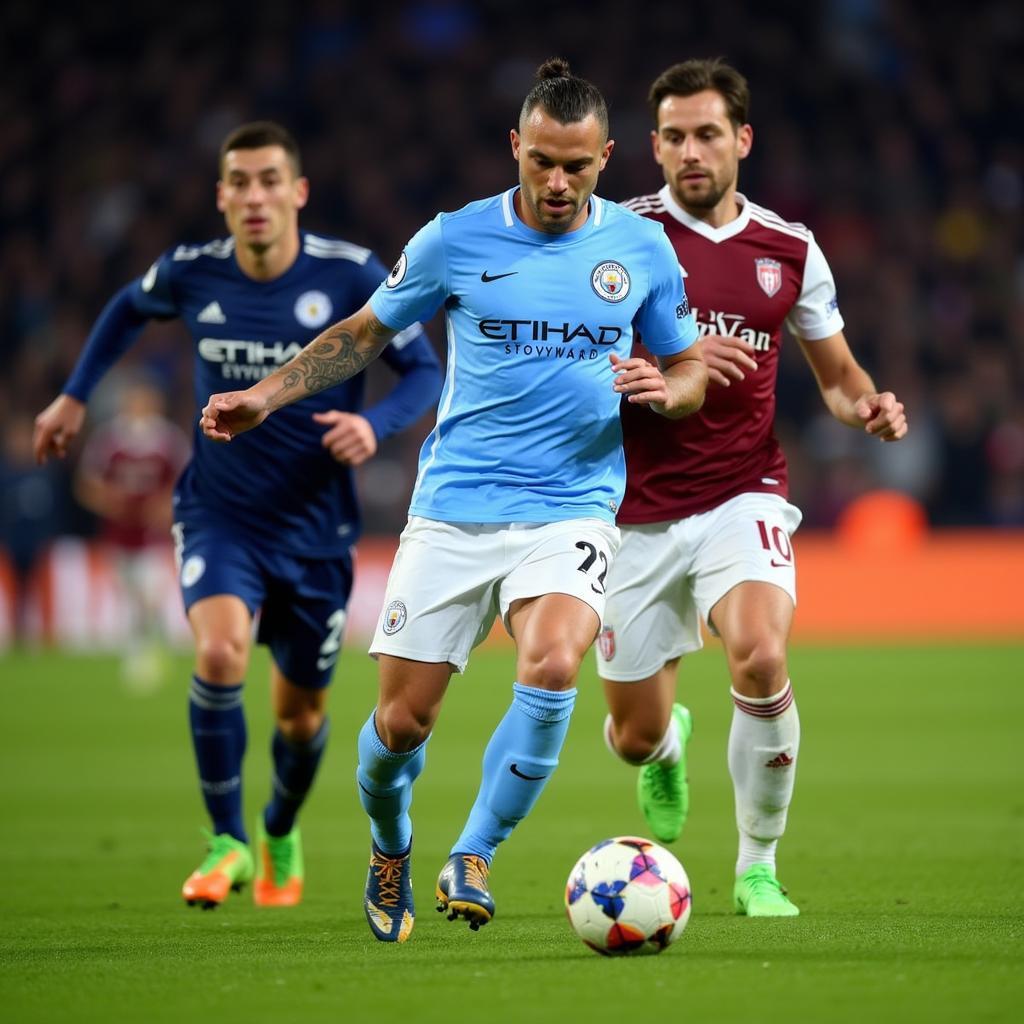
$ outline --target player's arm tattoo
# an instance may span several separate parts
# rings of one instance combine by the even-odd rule
[[[376,317],[370,316],[364,321],[355,325],[355,330],[350,329],[348,320],[334,325],[321,334],[291,361],[281,379],[282,390],[287,391],[298,388],[305,394],[315,394],[355,375],[376,357],[395,332],[384,325]]]

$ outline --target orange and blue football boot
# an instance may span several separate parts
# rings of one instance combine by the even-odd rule
[[[409,937],[414,926],[414,906],[411,882],[411,844],[404,854],[389,855],[381,851],[373,841],[364,899],[364,911],[372,932],[379,941],[404,943]]]

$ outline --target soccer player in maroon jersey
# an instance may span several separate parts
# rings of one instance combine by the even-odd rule
[[[641,766],[637,797],[654,835],[666,843],[679,837],[689,808],[684,751],[692,729],[688,710],[673,700],[680,657],[701,647],[700,617],[723,642],[731,678],[734,707],[728,750],[739,834],[734,900],[737,912],[752,916],[793,916],[799,912],[775,877],[775,855],[792,795],[800,737],[799,722],[787,666],[787,642],[795,606],[795,573],[791,538],[802,513],[787,501],[787,469],[773,427],[777,368],[783,325],[788,325],[810,365],[826,406],[838,420],[885,441],[897,441],[908,431],[903,406],[891,392],[880,392],[847,346],[830,268],[809,230],[749,201],[737,191],[738,166],[752,148],[748,85],[741,74],[720,60],[691,60],[671,67],[656,79],[648,95],[657,128],[652,132],[653,153],[666,181],[658,193],[630,200],[626,206],[662,223],[680,259],[688,296],[700,328],[710,381],[703,409],[684,420],[668,421],[626,401],[621,408],[627,465],[627,490],[618,518],[623,542],[608,577],[608,600],[597,658],[610,711],[605,729],[608,746],[623,760]]]
[[[146,690],[159,684],[162,671],[161,620],[171,554],[172,489],[189,455],[189,439],[163,413],[164,398],[156,387],[143,380],[135,380],[121,390],[116,415],[94,431],[85,444],[75,477],[75,494],[79,502],[97,516],[100,522],[100,539],[108,551],[131,619],[122,668],[123,681],[132,688]]]

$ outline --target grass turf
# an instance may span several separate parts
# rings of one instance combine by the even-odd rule
[[[375,700],[374,666],[354,650],[345,654],[334,683],[332,744],[303,818],[308,897],[297,910],[255,910],[246,892],[212,914],[187,909],[177,896],[182,880],[202,857],[201,809],[186,729],[187,657],[174,660],[166,686],[149,697],[131,696],[120,686],[116,658],[10,653],[0,663],[4,730],[0,753],[0,792],[4,840],[0,847],[0,1019],[7,1021],[448,1021],[475,1017],[493,1022],[565,1020],[1009,1021],[1016,1018],[1024,989],[1024,903],[1016,886],[1024,859],[1024,802],[1020,754],[1021,646],[925,647],[796,649],[790,658],[804,732],[797,794],[780,857],[780,874],[803,913],[788,921],[751,921],[733,916],[730,900],[735,841],[725,744],[731,710],[722,655],[716,649],[686,660],[683,693],[694,712],[691,820],[675,851],[689,871],[695,895],[691,924],[676,945],[657,958],[609,960],[593,955],[570,933],[561,904],[565,877],[579,853],[606,835],[645,832],[634,801],[634,772],[611,759],[601,740],[602,701],[589,660],[561,767],[534,812],[500,852],[492,874],[497,919],[476,935],[433,912],[433,882],[474,796],[485,738],[508,704],[512,656],[507,651],[477,651],[466,678],[454,680],[416,789],[414,873],[419,918],[411,941],[401,947],[377,944],[366,927],[360,901],[370,844],[353,781],[355,735]],[[253,821],[268,789],[266,663],[258,657],[250,674],[246,805]]]

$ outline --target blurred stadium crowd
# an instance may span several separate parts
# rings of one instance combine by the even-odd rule
[[[506,136],[538,62],[559,53],[606,93],[617,147],[598,191],[613,200],[657,190],[662,178],[650,155],[646,86],[665,66],[691,56],[724,55],[751,79],[755,146],[741,173],[740,189],[759,203],[812,227],[834,269],[848,337],[863,363],[908,406],[912,434],[898,447],[873,444],[829,419],[795,343],[785,346],[779,383],[779,430],[791,462],[793,495],[809,526],[831,526],[850,499],[871,488],[896,488],[921,500],[933,525],[1024,526],[1024,142],[1020,118],[1024,103],[1024,8],[1010,0],[959,5],[863,0],[762,4],[747,0],[588,4],[443,0],[383,4],[258,0],[156,5],[105,3],[58,16],[32,0],[9,0],[0,10],[5,59],[0,68],[0,525],[5,545],[20,565],[54,534],[90,532],[93,524],[70,498],[73,462],[34,468],[29,447],[32,419],[60,390],[94,318],[112,293],[171,245],[225,234],[213,202],[217,147],[226,131],[241,121],[267,117],[287,123],[300,141],[313,192],[302,225],[373,247],[388,266],[411,234],[434,213],[504,189],[516,179]],[[190,345],[185,330],[175,323],[151,327],[121,367],[150,374],[164,387],[171,416],[191,431]],[[423,428],[389,443],[362,477],[367,522],[389,533],[401,528]],[[91,416],[94,425],[105,412],[102,391]]]

